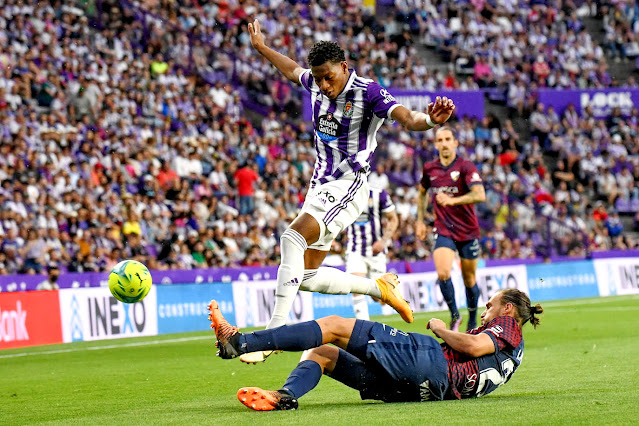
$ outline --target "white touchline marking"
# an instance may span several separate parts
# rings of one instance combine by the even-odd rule
[[[570,306],[589,305],[593,305],[618,302],[622,300],[634,299],[639,298],[639,295],[633,295],[616,296],[608,297],[602,297],[590,299],[582,300],[577,299],[569,301],[562,301],[558,300],[554,301],[539,302],[543,307],[550,306]],[[537,302],[533,301],[533,305]]]
[[[23,357],[26,356],[43,355],[93,350],[111,349],[118,348],[155,345],[155,344],[172,343],[176,343],[188,341],[202,340],[211,338],[211,336],[195,336],[193,337],[189,337],[172,339],[154,340],[140,342],[124,343],[119,345],[115,344],[102,346],[95,346],[79,348],[64,349],[38,352],[28,352],[0,355],[0,359],[5,358]]]

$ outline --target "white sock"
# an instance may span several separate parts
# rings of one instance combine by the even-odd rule
[[[289,228],[282,235],[280,240],[281,254],[281,261],[277,276],[277,284],[275,305],[272,317],[266,328],[269,329],[285,325],[293,303],[304,275],[304,254],[308,246],[304,237],[296,231]]]
[[[368,305],[367,296],[359,294],[353,294],[353,303],[355,314],[356,319],[366,320],[370,320]]]
[[[364,294],[376,297],[381,297],[381,293],[375,281],[369,278],[353,275],[331,267],[321,267],[316,270],[304,270],[304,279],[300,288],[303,290],[328,294],[346,294],[351,293]]]

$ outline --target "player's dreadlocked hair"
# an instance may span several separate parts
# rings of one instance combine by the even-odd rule
[[[345,61],[345,52],[337,43],[330,41],[321,41],[314,44],[311,48],[307,56],[307,62],[310,67],[316,66],[320,66],[327,62],[335,63],[337,64]]]
[[[502,302],[503,304],[510,303],[516,308],[516,318],[522,327],[529,320],[535,329],[541,320],[534,315],[537,315],[543,313],[543,308],[538,304],[531,306],[531,302],[528,296],[522,291],[515,289],[506,289],[501,292]]]

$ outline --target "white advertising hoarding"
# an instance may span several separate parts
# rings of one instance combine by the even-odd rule
[[[265,326],[269,321],[272,315],[275,302],[275,293],[277,285],[275,280],[270,280],[266,281],[235,281],[232,283],[233,287],[233,297],[235,312],[236,326],[240,328],[246,327]],[[287,323],[296,323],[306,321],[313,320],[313,310],[312,293],[300,291],[297,294],[292,306]]]
[[[623,295],[635,294],[639,293],[639,257],[629,257],[625,258],[595,259],[594,266],[600,296]]]
[[[109,287],[69,289],[60,290],[60,308],[64,342],[87,341],[139,336],[152,336],[158,334],[157,319],[157,302],[156,287],[152,286],[151,292],[140,302],[129,304],[121,303],[110,294]]]
[[[425,273],[400,274],[400,288],[403,296],[410,304],[414,312],[422,312],[448,310],[440,289],[436,283],[437,279],[437,272],[423,272]],[[478,268],[476,272],[476,281],[480,291],[479,306],[481,311],[486,302],[499,290],[510,288],[515,288],[528,293],[526,266],[521,264],[514,266],[506,266],[482,268]],[[451,275],[455,291],[455,298],[458,308],[467,308],[466,296],[461,271],[455,262]],[[382,310],[385,315],[396,313],[386,305]]]

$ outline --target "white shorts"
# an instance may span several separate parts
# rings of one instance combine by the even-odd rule
[[[346,252],[346,273],[362,273],[373,278],[375,278],[387,272],[387,262],[386,255],[382,253],[374,256],[365,256],[357,252]]]
[[[314,187],[307,195],[300,214],[307,213],[314,217],[320,225],[320,237],[318,241],[310,245],[309,248],[322,251],[329,251],[332,243],[339,233],[352,224],[360,215],[363,210],[368,207],[369,189],[365,173],[355,173],[336,180]]]

